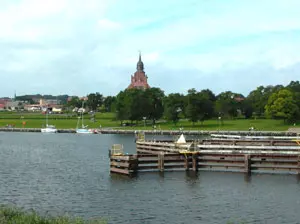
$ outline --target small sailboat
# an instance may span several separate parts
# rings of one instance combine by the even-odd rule
[[[46,126],[45,128],[41,128],[41,132],[44,133],[57,133],[57,130],[55,126],[53,125],[49,125],[48,122],[48,109],[46,112]]]
[[[76,130],[76,133],[83,134],[95,134],[96,132],[92,129],[87,129],[88,125],[84,125],[83,113],[83,109],[81,112],[81,116],[79,117],[78,118]],[[81,127],[79,127],[80,119],[81,121]],[[82,110],[83,108],[84,102],[83,104],[82,102]]]

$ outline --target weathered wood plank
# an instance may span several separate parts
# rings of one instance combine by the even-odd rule
[[[201,166],[207,166],[222,167],[239,167],[244,168],[245,166],[244,164],[240,164],[226,163],[212,163],[198,162],[198,165]]]
[[[126,169],[122,169],[114,167],[111,167],[110,170],[110,172],[122,174],[131,175],[129,174],[134,173],[130,170]]]
[[[111,161],[110,164],[111,166],[120,167],[124,167],[128,168],[133,165],[127,162],[121,162]]]

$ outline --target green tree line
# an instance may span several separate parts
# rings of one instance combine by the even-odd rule
[[[144,90],[132,89],[121,91],[117,96],[106,98],[105,107],[109,111],[116,112],[116,119],[122,122],[125,121],[137,122],[145,120],[143,119],[151,120],[153,125],[160,119],[164,119],[171,121],[175,124],[181,119],[187,119],[194,124],[198,122],[203,122],[208,119],[214,118],[221,119],[235,119],[239,118],[243,119],[260,118],[283,119],[285,123],[292,123],[300,120],[300,85],[299,81],[292,81],[286,86],[281,85],[271,86],[260,86],[250,92],[248,96],[243,96],[242,94],[229,91],[222,92],[216,96],[211,90],[207,89],[199,91],[195,89],[188,89],[187,94],[173,93],[165,95],[163,90],[156,88],[152,88]]]
[[[186,119],[194,124],[198,122],[202,123],[208,119],[214,118],[222,120],[225,119],[238,119],[262,118],[281,119],[288,123],[293,123],[300,120],[300,85],[299,81],[292,81],[286,86],[281,85],[271,86],[259,86],[248,94],[248,96],[244,96],[240,93],[226,91],[216,95],[211,90],[207,89],[198,91],[195,89],[189,89],[186,94],[176,93],[172,93],[167,95],[159,88],[150,88],[145,90],[137,89],[128,89],[121,91],[115,96],[109,96],[105,97],[99,93],[92,93],[88,95],[85,105],[94,111],[113,112],[116,114],[116,119],[123,124],[124,122],[134,124],[134,123],[150,121],[154,126],[158,120],[163,119],[174,122],[175,126],[180,119]],[[69,108],[82,106],[82,99],[75,97],[71,97],[73,98],[64,105]]]

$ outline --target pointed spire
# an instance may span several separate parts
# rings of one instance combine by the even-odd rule
[[[141,51],[139,49],[139,62],[141,62]]]
[[[141,51],[139,51],[139,60],[137,64],[137,71],[143,71],[144,69],[144,65],[141,59]]]

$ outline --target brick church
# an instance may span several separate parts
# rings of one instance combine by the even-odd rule
[[[141,59],[141,54],[139,54],[139,61],[137,63],[137,71],[131,77],[131,83],[128,87],[128,89],[136,88],[139,89],[145,89],[150,88],[147,81],[148,78],[144,71],[144,65]]]

